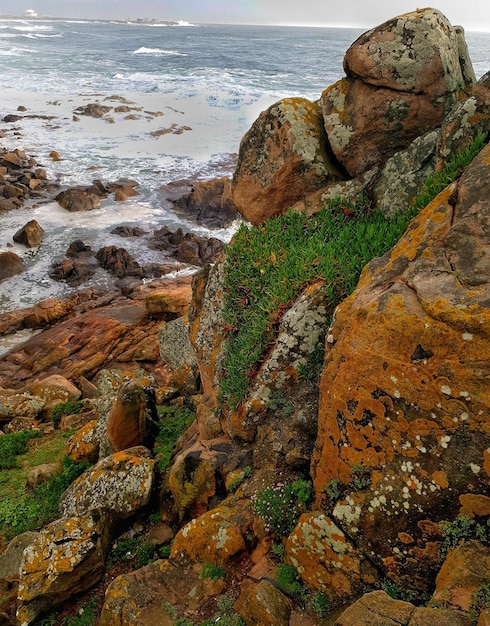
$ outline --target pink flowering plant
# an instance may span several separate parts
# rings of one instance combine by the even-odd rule
[[[289,484],[279,482],[271,486],[258,491],[252,496],[253,507],[258,516],[263,519],[266,531],[282,536],[287,536],[293,531],[301,514],[307,510],[307,506],[313,496],[313,487],[311,481],[299,480]]]

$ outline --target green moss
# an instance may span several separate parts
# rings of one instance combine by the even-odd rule
[[[0,470],[10,469],[15,467],[18,465],[17,456],[26,451],[28,443],[32,438],[39,437],[40,435],[39,431],[31,430],[25,430],[18,432],[4,435],[0,437]]]
[[[83,407],[83,401],[67,401],[69,402],[58,403],[52,410],[51,415],[51,419],[55,428],[59,426],[62,417],[65,416],[72,415],[80,413]]]
[[[209,578],[215,580],[224,579],[226,575],[225,569],[221,566],[212,563],[206,562],[203,564],[200,576],[201,579]]]

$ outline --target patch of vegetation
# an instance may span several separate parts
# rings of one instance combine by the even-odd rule
[[[443,538],[440,547],[440,557],[444,559],[448,551],[463,542],[472,540],[476,540],[485,545],[490,545],[490,517],[484,522],[478,522],[474,519],[466,516],[460,516],[455,518],[452,522],[442,522],[441,524],[443,531]]]
[[[58,508],[60,497],[77,477],[91,466],[87,463],[81,464],[76,462],[65,456],[62,461],[63,467],[62,473],[53,476],[47,481],[31,492],[18,492],[16,498],[6,497],[0,501],[0,530],[9,539],[28,530],[36,529],[58,517]]]
[[[52,410],[51,415],[51,419],[55,428],[58,428],[62,417],[70,415],[79,414],[83,407],[83,402],[79,400],[77,401],[69,401],[57,404]]]
[[[92,598],[78,608],[75,615],[68,615],[63,618],[62,622],[64,626],[93,626],[97,617],[96,612],[96,603],[95,598]]]
[[[478,620],[480,614],[482,610],[490,608],[490,582],[486,582],[481,584],[479,588],[472,594],[472,600],[470,610],[470,617],[475,624]]]
[[[393,581],[389,579],[385,579],[381,585],[382,590],[389,595],[393,599],[401,600],[412,603],[416,598],[417,594],[414,590],[406,589],[397,584]]]
[[[120,538],[113,546],[109,554],[108,561],[108,567],[112,567],[116,563],[121,562],[134,561],[137,568],[143,567],[154,561],[158,558],[160,558],[159,551],[154,543],[150,542],[144,542],[141,537]]]
[[[421,190],[413,202],[413,207],[418,211],[422,209],[426,206],[442,191],[450,184],[460,176],[464,169],[476,156],[480,151],[485,143],[486,135],[479,132],[469,146],[451,154],[445,164],[442,170],[433,174],[427,178]]]
[[[323,492],[327,495],[330,507],[332,506],[341,498],[345,491],[345,485],[337,478],[332,478],[323,488]]]
[[[200,575],[201,579],[209,578],[216,581],[220,579],[224,579],[226,575],[225,569],[221,566],[208,562],[204,562],[202,568]]]
[[[304,601],[308,594],[308,590],[303,583],[297,570],[294,566],[284,563],[283,563],[278,566],[276,577],[276,581],[280,588],[286,592],[289,596],[298,596]]]
[[[8,434],[0,436],[0,470],[7,470],[18,466],[17,456],[21,454],[27,450],[28,442],[32,439],[41,435],[39,431],[33,430],[26,430]]]
[[[326,594],[322,592],[316,592],[311,598],[310,605],[311,603],[312,608],[319,618],[323,618],[327,617],[331,610],[330,600]]]
[[[190,425],[195,418],[195,414],[187,408],[176,405],[162,405],[157,407],[157,412],[159,420],[158,427],[158,432],[154,449],[154,453],[158,456],[158,466],[160,471],[164,471],[169,465],[175,444],[178,439]]]
[[[351,467],[351,473],[349,485],[353,490],[358,491],[365,489],[371,485],[371,471],[367,467],[362,464],[358,464]]]
[[[298,368],[298,372],[300,380],[313,382],[318,381],[323,368],[325,352],[325,345],[326,333],[325,331],[321,333],[318,341],[313,350],[308,357],[306,364],[301,364]]]
[[[252,474],[252,469],[250,466],[246,466],[228,486],[228,492],[231,493],[235,492],[242,482],[248,478],[250,478]]]
[[[226,331],[223,367],[224,373],[220,389],[221,396],[233,410],[242,402],[267,349],[275,341],[282,314],[307,286],[319,278],[325,280],[328,293],[329,308],[325,321],[325,329],[329,326],[334,309],[356,286],[363,267],[373,258],[382,256],[396,244],[405,231],[411,219],[443,189],[459,175],[462,170],[476,155],[484,143],[484,135],[479,135],[469,147],[450,157],[443,170],[428,178],[424,188],[411,206],[388,217],[370,207],[364,196],[353,202],[338,199],[330,202],[317,214],[309,218],[305,213],[289,212],[255,227],[241,226],[235,236],[232,244],[226,247],[225,266],[224,325]],[[320,345],[314,358],[319,368],[323,359]],[[308,376],[311,368],[303,367],[302,376]]]
[[[313,487],[311,481],[299,480],[290,484],[278,483],[272,486],[259,491],[252,496],[252,503],[255,511],[263,520],[265,524],[266,530],[271,531],[280,536],[287,536],[293,531],[301,514],[307,510],[307,506],[313,497]]]

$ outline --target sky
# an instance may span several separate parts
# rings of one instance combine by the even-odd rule
[[[407,0],[343,0],[339,2],[328,2],[319,0],[94,0],[0,0],[0,15],[13,15],[20,16],[28,9],[32,9],[40,15],[57,17],[102,19],[151,18],[174,21],[182,20],[197,23],[233,23],[323,26],[357,26],[371,28],[394,16],[421,8]],[[461,25],[467,30],[490,31],[490,3],[486,0],[438,0],[438,4],[430,5],[441,11],[453,25]]]

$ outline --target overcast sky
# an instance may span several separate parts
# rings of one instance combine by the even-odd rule
[[[370,0],[342,0],[338,2],[328,2],[320,0],[0,0],[0,14],[22,15],[26,9],[33,9],[40,15],[60,17],[79,17],[109,19],[141,18],[146,17],[168,20],[183,20],[191,22],[269,24],[321,25],[372,27],[396,15],[415,10],[418,6],[407,0]],[[434,7],[443,12],[453,25],[461,25],[467,30],[490,30],[490,10],[488,0],[439,0]]]

